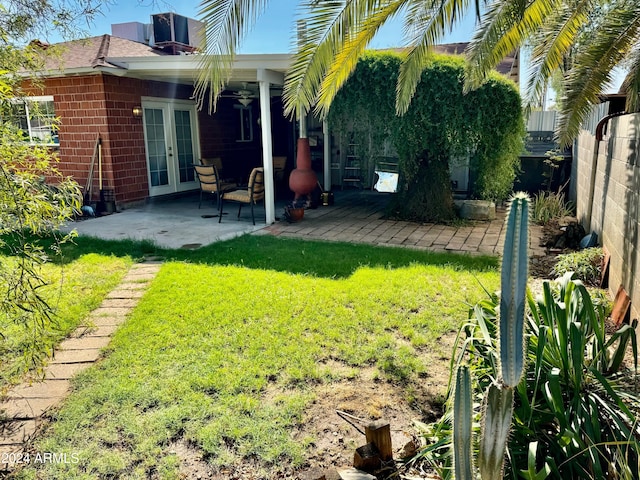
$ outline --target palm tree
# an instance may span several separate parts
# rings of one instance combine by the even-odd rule
[[[284,91],[285,114],[298,116],[313,109],[321,116],[325,116],[334,97],[354,69],[359,57],[383,24],[395,16],[404,15],[407,51],[401,68],[397,89],[396,109],[398,114],[406,112],[420,77],[425,60],[434,45],[455,26],[469,9],[474,8],[479,22],[467,55],[470,63],[466,81],[468,90],[477,87],[483,79],[504,57],[529,40],[535,39],[532,55],[533,71],[526,90],[529,102],[537,102],[553,73],[562,67],[567,67],[563,82],[566,96],[563,100],[558,135],[560,143],[567,144],[578,134],[581,123],[610,81],[614,66],[624,65],[629,71],[625,81],[628,111],[636,111],[640,105],[640,3],[636,0],[496,0],[485,2],[466,0],[303,0],[300,6],[298,44],[293,63],[287,75]],[[208,90],[210,106],[224,88],[235,52],[242,37],[268,5],[268,0],[202,0],[201,17],[207,23],[206,52],[215,56],[205,56],[197,92],[201,99]],[[600,15],[591,14],[596,8]]]
[[[527,86],[527,99],[530,104],[538,103],[552,75],[559,70],[563,71],[561,111],[557,134],[561,144],[567,145],[576,137],[591,106],[599,101],[600,96],[610,84],[615,67],[624,66],[628,71],[623,87],[627,94],[627,112],[637,111],[640,106],[639,98],[640,84],[640,3],[635,0],[531,0],[524,2],[494,0],[487,8],[475,33],[468,52],[470,67],[467,78],[467,88],[473,88],[481,82],[485,72],[492,68],[508,53],[528,40],[532,45],[532,73]]]
[[[284,90],[285,114],[298,116],[314,109],[324,118],[335,95],[354,69],[358,59],[382,25],[397,15],[404,15],[408,49],[401,73],[402,90],[398,92],[399,112],[406,111],[421,74],[424,61],[430,50],[462,17],[472,3],[468,0],[301,0],[300,6],[297,49],[293,63],[287,76]],[[202,0],[200,15],[206,26],[205,54],[196,92],[200,99],[207,98],[210,108],[214,106],[216,98],[223,90],[231,70],[234,55],[243,36],[267,7],[268,0]],[[477,10],[479,0],[475,0]]]

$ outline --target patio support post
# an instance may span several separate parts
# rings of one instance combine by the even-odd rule
[[[260,123],[262,132],[262,148],[265,188],[265,204],[266,224],[271,224],[275,222],[275,192],[273,171],[271,110],[270,101],[270,83],[281,84],[283,81],[283,75],[276,72],[259,69],[257,73],[257,78],[259,82],[260,109],[261,113]]]
[[[269,83],[264,81],[259,81],[260,97],[261,118],[262,140],[262,147],[264,174],[265,190],[265,205],[266,223],[271,224],[275,222],[275,205],[272,150],[272,141],[271,120]]]
[[[325,191],[330,191],[332,186],[331,171],[331,155],[330,134],[328,121],[325,118],[323,121],[323,145],[324,149],[323,153],[324,181],[324,185],[323,187]]]

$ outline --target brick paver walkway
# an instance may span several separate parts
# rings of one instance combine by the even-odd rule
[[[4,411],[3,419],[0,423],[0,478],[3,471],[9,470],[16,461],[20,461],[25,443],[33,436],[41,422],[44,414],[67,396],[71,388],[70,380],[76,374],[91,366],[100,356],[102,349],[108,345],[112,335],[136,305],[151,281],[160,269],[160,264],[151,262],[133,265],[122,281],[89,316],[86,322],[82,325],[67,339],[62,342],[56,350],[54,357],[46,367],[44,381],[36,383],[19,385],[10,391],[5,401],[0,404],[0,412]]]
[[[332,206],[306,210],[304,219],[298,223],[288,224],[282,221],[260,231],[283,237],[292,237],[316,240],[340,241],[391,246],[400,246],[442,252],[461,252],[475,254],[500,254],[504,243],[504,225],[505,209],[499,207],[496,220],[471,222],[467,225],[457,227],[427,223],[421,224],[403,221],[388,220],[383,218],[384,209],[389,200],[388,196],[375,192],[364,190],[344,193],[336,204]],[[544,249],[539,246],[542,234],[542,228],[534,224],[530,228],[530,246],[532,255],[544,255]]]

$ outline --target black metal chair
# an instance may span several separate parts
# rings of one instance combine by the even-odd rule
[[[225,182],[221,181],[217,169],[215,165],[194,165],[195,172],[200,184],[200,195],[199,210],[201,207],[202,199],[204,193],[210,193],[217,196],[217,205],[219,212],[221,208],[221,194],[231,191],[237,188],[236,183]]]
[[[220,210],[219,223],[221,222],[224,203],[230,201],[239,203],[238,218],[239,220],[242,206],[248,204],[251,206],[251,212],[253,224],[255,225],[254,204],[265,199],[264,181],[264,170],[261,166],[253,169],[249,177],[249,181],[246,189],[238,189],[220,194]]]

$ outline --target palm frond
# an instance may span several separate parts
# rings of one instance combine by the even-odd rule
[[[242,38],[250,29],[268,4],[268,0],[204,0],[201,5],[199,16],[205,24],[204,46],[202,58],[199,67],[199,73],[194,93],[200,108],[207,99],[209,111],[215,109],[216,100],[225,87],[231,73],[234,57]]]
[[[469,0],[437,0],[431,3],[418,1],[412,2],[406,18],[405,29],[409,36],[408,42],[410,46],[409,50],[400,68],[396,96],[396,112],[401,115],[407,111],[420,79],[425,64],[432,51],[432,47],[460,20],[469,6]],[[475,8],[479,8],[477,2]]]
[[[541,29],[541,35],[537,36],[531,55],[531,73],[528,81],[526,102],[530,105],[539,103],[540,98],[544,95],[550,78],[554,71],[561,67],[569,54],[583,26],[588,20],[588,12],[594,0],[580,0],[575,4],[570,5],[564,4],[557,14],[549,16]]]
[[[599,96],[611,82],[613,69],[629,56],[640,40],[640,5],[622,1],[615,8],[611,9],[603,20],[601,25],[589,43],[577,52],[574,65],[570,71],[566,80],[566,92],[559,118],[557,135],[561,145],[568,145],[577,135],[584,120],[589,112],[592,105],[598,102]]]
[[[294,114],[298,117],[311,109],[315,105],[320,86],[329,68],[335,60],[336,56],[361,27],[369,16],[393,2],[392,0],[369,0],[356,2],[351,0],[330,0],[326,1],[308,0],[301,5],[302,15],[299,22],[303,26],[294,60],[286,76],[283,94],[285,116]]]
[[[562,0],[534,0],[527,4],[513,0],[506,1],[494,0],[482,18],[480,25],[476,30],[468,49],[467,56],[469,65],[466,74],[465,90],[470,90],[482,84],[488,72],[517,48],[544,23],[547,17],[560,7]]]
[[[635,112],[640,111],[640,42],[638,42],[630,54],[627,61],[624,66],[628,71],[627,75],[623,83],[622,87],[626,93],[627,97],[626,111],[631,112]]]
[[[331,104],[338,91],[347,80],[355,68],[359,58],[380,28],[403,8],[405,1],[397,0],[382,6],[378,11],[374,12],[368,17],[359,30],[355,32],[344,44],[341,50],[337,52],[335,58],[331,64],[320,86],[316,111],[323,119],[327,115]]]

